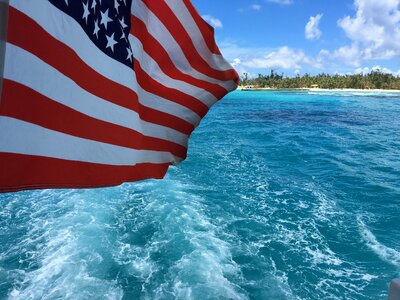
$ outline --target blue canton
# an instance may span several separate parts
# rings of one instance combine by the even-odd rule
[[[76,20],[87,34],[87,35],[98,48],[110,57],[132,68],[133,68],[133,56],[131,47],[128,38],[131,27],[130,11],[132,0],[49,0],[49,2]]]

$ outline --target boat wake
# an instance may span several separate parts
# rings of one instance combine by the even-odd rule
[[[400,270],[400,252],[392,248],[386,246],[378,241],[377,238],[366,225],[362,219],[358,216],[358,224],[360,233],[363,240],[370,249],[384,261],[396,267]]]

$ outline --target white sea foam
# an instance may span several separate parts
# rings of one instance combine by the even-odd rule
[[[339,266],[344,263],[343,262],[340,258],[338,258],[332,250],[327,247],[326,247],[322,250],[319,249],[314,247],[307,246],[305,249],[307,252],[312,258],[313,263],[316,264],[325,264],[330,265]]]
[[[344,213],[338,206],[334,199],[329,198],[327,194],[313,183],[309,183],[311,184],[306,185],[305,190],[311,192],[316,199],[318,204],[314,209],[314,216],[319,220],[324,222],[328,222],[332,224],[337,224],[338,220],[338,217],[343,216]]]
[[[373,91],[375,92],[367,91],[363,92],[363,91],[356,92],[352,91],[311,91],[306,93],[309,95],[320,96],[324,96],[345,97],[365,97],[386,98],[399,98],[400,94],[396,92],[391,92],[389,91],[385,92]]]
[[[246,293],[230,279],[240,277],[240,270],[232,258],[230,243],[220,237],[225,234],[209,218],[205,212],[204,199],[191,191],[197,187],[172,180],[166,179],[161,183],[154,183],[135,184],[136,193],[130,195],[134,197],[127,202],[120,203],[125,207],[126,211],[118,217],[117,225],[122,231],[119,235],[113,251],[113,258],[120,266],[123,271],[136,278],[141,285],[142,297],[149,299],[163,299],[167,298],[182,299],[216,298],[239,299],[247,299]],[[144,240],[139,244],[129,236],[149,232]],[[166,258],[154,259],[161,253],[170,253]],[[131,233],[128,226],[133,226],[136,231]]]
[[[156,298],[163,298],[169,289],[177,299],[197,299],[202,295],[207,298],[247,299],[242,290],[227,278],[238,276],[239,269],[232,259],[229,242],[223,240],[219,237],[218,228],[203,214],[204,207],[201,205],[202,199],[179,189],[174,198],[183,201],[181,208],[182,210],[179,218],[172,218],[176,224],[169,222],[168,225],[174,227],[167,230],[175,231],[181,228],[185,237],[190,243],[192,250],[186,254],[171,266],[168,277],[173,286],[167,287],[171,284],[163,284],[166,289],[162,289],[156,294]]]
[[[357,219],[360,234],[363,240],[370,249],[379,257],[384,261],[395,266],[400,269],[400,252],[397,250],[389,247],[379,242],[377,238],[367,226],[364,222],[360,216]]]
[[[82,201],[81,193],[71,193],[63,195],[64,200],[57,202],[57,195],[53,194],[53,203],[46,201],[46,192],[34,193],[36,197],[43,195],[42,202],[33,204],[29,218],[29,229],[23,239],[9,251],[7,255],[12,255],[13,251],[27,254],[26,262],[22,259],[20,263],[28,263],[32,266],[18,276],[18,280],[14,282],[14,288],[9,291],[8,299],[54,299],[58,298],[69,299],[90,299],[102,293],[104,299],[122,299],[123,293],[115,282],[99,278],[93,275],[89,269],[89,265],[100,265],[103,260],[102,254],[95,250],[96,245],[87,244],[82,238],[92,238],[88,233],[101,237],[101,223],[93,228],[93,218],[90,218],[90,204],[86,206],[85,202],[89,200]],[[28,210],[21,208],[21,214],[27,214]],[[10,276],[16,271],[9,271]]]
[[[369,274],[365,274],[362,276],[362,280],[368,281],[368,282],[378,278],[380,277]]]
[[[289,282],[288,275],[285,271],[279,270],[277,269],[275,261],[271,258],[270,258],[272,269],[272,273],[275,280],[276,280],[281,291],[285,296],[285,298],[292,299],[302,299],[298,297],[296,297],[291,288]]]
[[[344,110],[352,116],[387,122],[377,114],[376,104],[364,99],[361,110],[357,110],[354,100],[326,101],[320,97],[308,97],[303,105],[302,94],[279,96],[268,94],[275,101],[264,101],[261,96],[241,100],[238,92],[234,100],[223,102],[211,114],[219,115],[196,132],[191,149],[201,149],[178,168],[170,168],[168,179],[161,181],[147,181],[99,191],[49,191],[15,194],[0,199],[0,233],[2,238],[0,260],[0,298],[23,299],[77,298],[174,299],[357,299],[381,299],[394,268],[365,246],[367,242],[394,261],[399,250],[394,242],[385,242],[391,249],[375,247],[384,239],[366,234],[354,224],[355,211],[362,210],[377,218],[396,217],[395,211],[387,207],[375,211],[378,204],[370,198],[376,183],[386,181],[385,188],[393,188],[385,197],[388,205],[395,205],[397,193],[395,175],[386,180],[383,173],[364,169],[372,164],[350,166],[355,173],[343,172],[343,168],[334,164],[334,160],[352,163],[355,152],[347,153],[348,146],[372,140],[376,134],[369,136],[374,126],[361,126],[369,135],[361,135],[352,124],[341,125],[340,120]],[[359,189],[349,190],[347,178],[354,175]],[[395,171],[394,160],[386,157],[387,165]],[[396,141],[391,139],[392,146],[382,143],[389,150],[396,146]],[[314,114],[307,114],[311,108],[321,123],[316,124]],[[385,132],[395,132],[396,127],[385,127]],[[237,108],[246,104],[245,112]],[[398,109],[397,103],[392,101],[393,108]]]

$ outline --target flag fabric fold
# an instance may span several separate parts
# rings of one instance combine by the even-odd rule
[[[163,178],[170,164],[177,164],[186,158],[188,138],[212,105],[237,86],[238,75],[221,54],[215,42],[213,29],[202,19],[189,0],[34,0],[9,0],[9,7],[0,108],[0,192],[47,188],[84,188],[110,186],[150,178]]]

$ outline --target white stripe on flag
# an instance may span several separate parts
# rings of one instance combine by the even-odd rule
[[[74,50],[83,61],[98,73],[113,81],[118,83],[134,91],[138,96],[140,103],[146,106],[178,117],[185,120],[194,125],[198,124],[200,120],[198,116],[187,108],[158,96],[143,90],[137,83],[135,74],[132,69],[110,58],[101,51],[88,39],[86,34],[76,21],[72,18],[48,3],[46,0],[35,0],[34,6],[28,2],[21,0],[13,0],[13,6],[36,21],[38,24],[52,36]],[[48,18],[48,16],[55,16],[56,21]],[[62,24],[69,24],[63,26]]]
[[[228,92],[237,87],[233,80],[222,82],[220,80],[212,78],[202,73],[195,70],[185,56],[179,45],[161,21],[140,1],[132,1],[132,14],[141,20],[146,24],[147,29],[152,36],[161,43],[176,67],[183,73],[198,79],[218,84],[225,88]]]
[[[132,76],[133,70],[127,66],[109,57],[105,54],[88,38],[86,33],[74,19],[51,4],[46,0],[34,0],[35,6],[31,1],[21,0],[12,0],[10,4],[15,8],[19,10],[34,20],[46,31],[52,36],[75,51],[83,61],[97,72],[111,80],[129,88],[134,91]]]
[[[211,67],[217,70],[226,71],[232,69],[232,66],[220,55],[215,54],[210,51],[204,40],[203,36],[198,27],[196,23],[185,6],[182,1],[170,0],[165,0],[166,3],[173,12],[187,32],[191,38],[194,44],[197,51],[204,60],[208,62]]]
[[[133,51],[134,56],[141,64],[141,66],[146,73],[150,75],[153,79],[165,86],[176,89],[189,95],[197,99],[202,102],[209,107],[214,104],[218,101],[216,97],[207,91],[205,90],[189,84],[184,81],[176,80],[171,78],[162,71],[156,61],[153,59],[144,51],[142,43],[134,36],[130,35],[129,39],[131,43]]]
[[[42,156],[47,157],[76,161],[121,166],[131,166],[140,163],[162,163],[175,162],[175,158],[170,153],[144,150],[136,150],[85,139],[76,137],[41,127],[30,123],[7,117],[0,116],[0,135],[2,138],[0,141],[0,152]]]
[[[188,108],[181,105],[175,102],[166,99],[154,94],[148,92],[142,88],[137,84],[137,80],[135,72],[133,73],[132,80],[136,81],[135,82],[135,90],[138,97],[139,102],[148,107],[151,108],[168,113],[168,114],[176,116],[190,123],[195,126],[199,125],[201,118],[197,114]]]
[[[136,112],[104,100],[84,90],[68,77],[67,77],[32,54],[18,47],[11,44],[7,44],[6,58],[7,62],[4,75],[5,78],[18,82],[35,90],[45,96],[55,101],[94,118],[135,130],[145,135],[171,141],[186,147],[188,136],[173,129],[147,122],[141,120]],[[43,84],[43,78],[46,78],[46,84]]]

